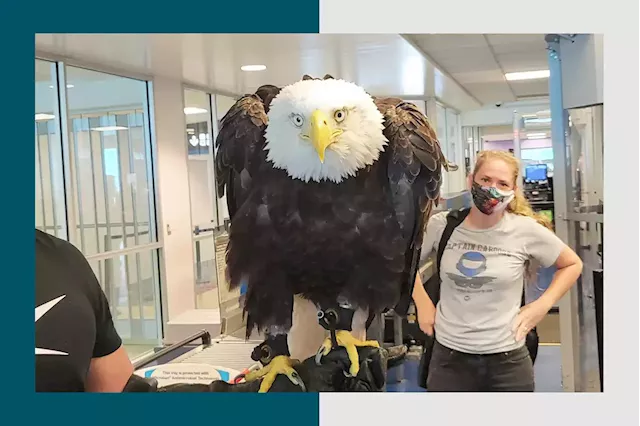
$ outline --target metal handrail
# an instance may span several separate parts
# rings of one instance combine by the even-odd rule
[[[203,330],[181,341],[166,347],[155,353],[149,357],[137,361],[133,363],[134,370],[137,370],[154,362],[166,355],[195,341],[201,339],[203,346],[210,346],[212,341],[210,333],[205,330]]]

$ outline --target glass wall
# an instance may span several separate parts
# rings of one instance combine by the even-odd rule
[[[193,234],[193,243],[195,263],[196,286],[195,290],[196,298],[195,305],[197,309],[214,309],[219,311],[222,324],[222,332],[228,334],[234,333],[242,328],[243,322],[240,309],[242,294],[241,290],[230,292],[225,279],[225,253],[228,240],[227,227],[229,220],[226,197],[218,198],[215,174],[215,140],[223,117],[235,102],[235,98],[219,95],[214,95],[187,88],[184,92],[184,110],[186,119],[185,140],[189,153],[188,162]]]
[[[473,166],[474,168],[477,153],[482,150],[481,128],[474,126],[465,126],[461,128],[462,142],[465,152],[465,176],[471,173]]]
[[[454,160],[449,153],[448,136],[446,122],[446,108],[440,104],[436,102],[436,132],[443,154],[448,162],[454,162]],[[442,191],[445,195],[450,192],[449,185],[450,187],[450,173],[443,173],[442,178],[443,181],[442,186]]]
[[[195,264],[195,285],[196,309],[217,309],[219,304],[218,300],[216,260],[215,251],[215,236],[218,232],[218,217],[215,182],[212,127],[211,122],[211,96],[207,93],[190,89],[184,89],[184,108],[186,128],[185,139],[188,150],[188,164],[191,211],[191,221],[193,232],[193,244]]]
[[[161,338],[161,320],[159,290],[159,248],[157,233],[150,132],[147,82],[79,68],[36,60],[36,226],[68,239],[87,257],[109,301],[116,328],[126,345],[155,346]],[[56,105],[65,105],[60,114],[56,113]]]
[[[35,195],[35,224],[36,228],[63,239],[68,239],[67,222],[65,206],[65,191],[63,169],[63,155],[60,134],[60,124],[58,110],[58,101],[57,68],[55,63],[36,59],[35,64]]]
[[[218,285],[224,282],[225,265],[224,261],[227,237],[226,228],[229,218],[225,197],[218,199],[215,172],[215,154],[214,143],[221,120],[236,100],[235,98],[211,94],[186,87],[184,91],[184,109],[186,126],[185,133],[185,140],[188,150],[189,179],[196,283],[195,293],[196,297],[195,305],[197,309],[224,309],[230,298],[237,306],[239,294],[229,294],[225,285]],[[224,312],[220,313],[224,321]]]

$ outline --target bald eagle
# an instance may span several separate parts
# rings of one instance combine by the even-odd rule
[[[413,104],[395,98],[374,98],[356,84],[328,76],[322,79],[305,76],[299,81],[282,88],[266,85],[239,99],[222,119],[216,143],[216,172],[219,197],[226,195],[231,223],[226,257],[228,282],[231,289],[246,285],[245,310],[248,336],[257,328],[267,338],[254,352],[254,359],[262,362],[263,368],[247,376],[246,380],[264,379],[259,390],[266,393],[278,374],[286,374],[293,383],[297,382],[286,339],[291,326],[294,295],[308,300],[317,306],[319,321],[331,334],[318,351],[320,356],[339,346],[346,348],[351,364],[349,374],[357,375],[359,367],[357,346],[378,346],[376,341],[360,341],[350,334],[354,311],[364,310],[374,314],[401,305],[408,306],[415,276],[425,222],[439,198],[443,170],[447,165],[435,133],[428,120]]]

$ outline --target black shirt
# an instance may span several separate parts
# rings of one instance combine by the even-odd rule
[[[82,254],[70,243],[36,230],[35,247],[35,360],[36,392],[83,392],[91,359],[111,354],[120,347],[122,342],[114,327],[107,300],[89,264]]]

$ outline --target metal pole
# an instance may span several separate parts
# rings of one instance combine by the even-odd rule
[[[570,168],[570,159],[566,151],[565,127],[567,119],[563,105],[562,82],[562,74],[559,39],[557,35],[549,34],[545,38],[548,44],[548,55],[550,74],[549,83],[553,154],[554,160],[554,174],[553,178],[554,196],[555,233],[571,247],[575,249],[575,243],[572,230],[567,219],[567,215],[571,201],[571,182],[567,172]],[[577,298],[577,290],[575,285],[559,302],[562,367],[562,381],[565,391],[574,392],[579,389],[580,377],[579,332]]]
[[[44,189],[44,180],[42,164],[40,141],[40,135],[38,129],[38,124],[36,121],[35,125],[36,135],[36,156],[38,163],[39,178],[39,183],[41,196],[42,224],[42,229],[46,232],[47,227],[46,214],[45,192]]]
[[[76,166],[74,162],[74,148],[72,143],[69,138],[67,102],[65,67],[64,63],[59,62],[51,66],[52,74],[55,75],[55,82],[52,81],[56,88],[57,101],[55,103],[54,108],[56,131],[60,136],[60,141],[62,149],[64,197],[67,238],[69,242],[76,243],[77,239],[76,204],[76,196],[75,192],[79,188],[74,188],[73,182],[75,182]]]
[[[137,176],[135,172],[134,147],[132,143],[131,136],[132,127],[135,127],[135,111],[126,116],[128,130],[127,131],[128,163],[130,176],[134,176],[136,180],[129,183],[132,204],[132,208],[134,235],[134,245],[138,247],[139,243],[138,214],[137,213]],[[139,306],[140,319],[143,324],[143,336],[144,334],[144,321],[145,321],[142,285],[143,282],[142,277],[140,263],[140,253],[135,253],[135,260]],[[130,120],[133,114],[134,120]]]
[[[85,244],[85,230],[83,214],[83,203],[82,190],[79,155],[79,150],[80,150],[78,138],[80,132],[76,132],[76,119],[72,119],[73,133],[73,155],[76,171],[75,175],[76,181],[76,195],[78,216],[77,216],[80,235],[80,245],[82,253],[87,253],[87,248]],[[88,123],[89,145],[92,164],[93,167],[93,155],[90,134],[91,133],[89,120],[86,122]],[[98,231],[97,226],[98,222],[97,217],[97,210],[95,210],[94,216],[95,214],[96,235]],[[96,252],[99,252],[99,238],[96,242]],[[94,207],[95,205],[96,194],[94,188]],[[94,179],[92,170],[92,179]],[[77,119],[81,121],[82,123],[82,119]]]
[[[520,163],[520,170],[518,174],[518,178],[516,183],[519,188],[522,188],[523,182],[522,176],[523,172],[521,150],[521,143],[520,139],[521,131],[521,114],[517,110],[513,110],[513,118],[514,154],[516,158]]]

